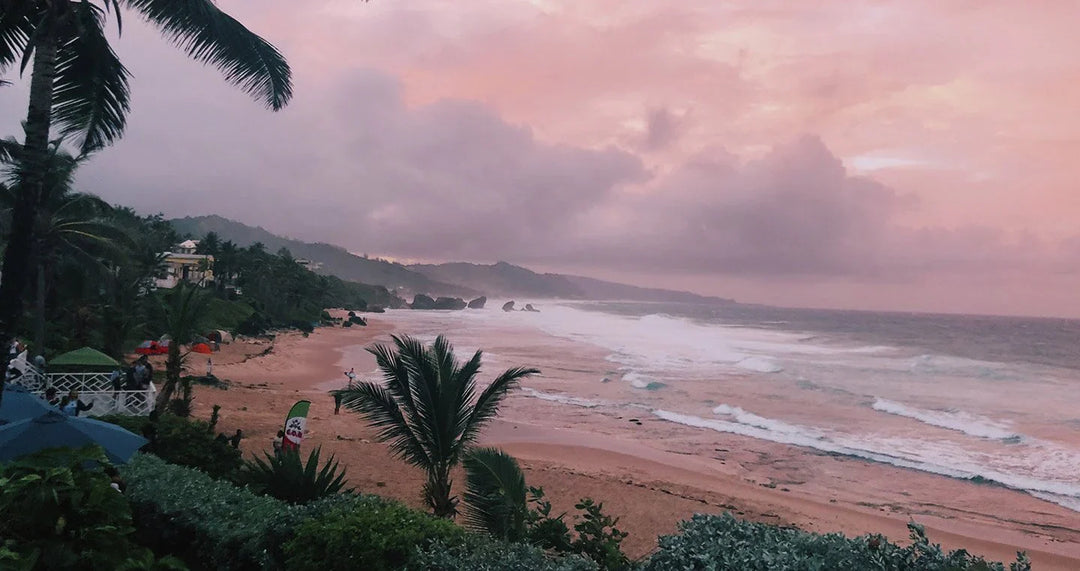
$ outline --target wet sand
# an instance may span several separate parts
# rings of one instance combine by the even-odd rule
[[[654,550],[657,535],[675,532],[677,523],[695,513],[733,512],[751,520],[794,525],[817,532],[884,533],[894,540],[906,539],[908,520],[924,524],[932,542],[968,550],[998,560],[1012,561],[1017,550],[1026,550],[1038,569],[1080,569],[1080,517],[1074,512],[1011,489],[972,483],[730,434],[709,433],[662,421],[643,411],[636,416],[539,400],[520,390],[507,400],[498,420],[484,432],[483,443],[502,447],[521,461],[529,485],[542,486],[558,511],[570,510],[582,496],[604,502],[606,512],[622,517],[618,526],[631,534],[623,544],[633,558]],[[374,359],[361,349],[373,342],[386,342],[395,330],[389,320],[370,315],[368,328],[322,328],[307,337],[293,333],[279,335],[273,342],[244,340],[227,346],[213,356],[216,376],[233,381],[229,390],[198,387],[194,414],[208,418],[213,403],[222,405],[219,429],[228,433],[243,428],[245,455],[267,451],[290,406],[298,399],[312,400],[305,448],[320,445],[347,466],[349,482],[361,491],[390,496],[420,508],[421,472],[392,457],[361,418],[344,410],[335,416],[329,390],[345,384],[344,371],[353,366],[361,376],[374,370]],[[596,382],[610,366],[602,353],[571,344],[536,346],[535,340],[511,331],[461,330],[447,320],[433,324],[446,330],[463,355],[467,347],[483,347],[492,351],[480,379],[485,380],[510,365],[541,365],[545,376],[527,380],[525,387],[557,393],[590,381],[588,397],[602,398],[617,387]],[[195,372],[205,372],[205,360],[194,354],[188,364]],[[459,488],[464,475],[454,478]]]

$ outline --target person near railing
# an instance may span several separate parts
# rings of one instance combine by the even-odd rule
[[[78,416],[82,412],[89,410],[94,407],[93,403],[85,403],[79,399],[79,393],[75,390],[71,390],[67,396],[60,402],[60,408],[63,413],[69,416]]]

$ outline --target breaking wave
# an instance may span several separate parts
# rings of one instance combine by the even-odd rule
[[[942,411],[921,409],[908,406],[897,402],[884,399],[876,398],[872,406],[874,410],[913,419],[926,424],[960,432],[977,437],[1018,442],[1022,441],[1022,436],[1011,430],[1008,424],[984,417],[957,410]]]
[[[653,415],[667,421],[693,427],[746,436],[783,444],[799,446],[833,454],[844,455],[955,478],[995,483],[1011,488],[1024,491],[1067,508],[1080,511],[1080,486],[1064,475],[1080,470],[1080,455],[1047,445],[1032,445],[1025,456],[1036,464],[1053,465],[1045,476],[1025,465],[984,465],[986,457],[950,443],[872,435],[856,436],[829,430],[803,426],[757,415],[736,406],[723,404],[713,409],[714,413],[727,419],[711,419],[659,409],[653,410]],[[1019,471],[1032,471],[1033,475],[1020,474]]]

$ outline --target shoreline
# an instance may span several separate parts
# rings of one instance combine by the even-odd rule
[[[814,532],[883,533],[896,542],[907,539],[906,522],[912,518],[926,526],[930,541],[1009,563],[1018,549],[1026,550],[1036,569],[1080,569],[1080,532],[1063,525],[1046,525],[1006,517],[1013,504],[1044,503],[1020,492],[850,458],[822,456],[801,448],[724,434],[707,435],[708,442],[722,442],[722,456],[705,457],[695,452],[693,444],[674,442],[662,449],[635,438],[621,418],[589,417],[586,411],[567,411],[565,406],[517,394],[483,434],[482,444],[497,445],[520,460],[529,485],[543,487],[557,511],[572,510],[574,502],[588,496],[605,503],[605,512],[621,518],[619,527],[631,532],[623,547],[632,558],[647,554],[656,546],[656,536],[676,532],[676,523],[696,513],[732,512],[750,520],[797,526]],[[312,401],[306,445],[321,446],[348,467],[347,479],[360,490],[396,498],[413,507],[420,507],[421,472],[392,457],[361,418],[347,411],[335,416],[328,390],[345,384],[343,359],[363,374],[374,369],[374,358],[356,349],[387,338],[396,326],[370,315],[368,327],[320,328],[307,339],[295,332],[279,335],[265,355],[250,355],[265,350],[268,343],[237,342],[214,356],[217,376],[234,381],[230,390],[197,387],[194,416],[208,418],[212,404],[222,404],[220,429],[228,433],[240,427],[246,434],[241,446],[247,457],[267,450],[290,405],[303,397]],[[783,462],[793,459],[823,471],[841,471],[853,478],[893,478],[907,487],[931,487],[941,501],[920,503],[917,511],[874,496],[832,497],[823,490],[747,471],[747,456],[765,458],[784,472]],[[537,424],[530,415],[581,414],[589,430]],[[997,517],[969,507],[988,504]],[[679,435],[679,427],[664,427]],[[454,477],[460,487],[464,475]]]

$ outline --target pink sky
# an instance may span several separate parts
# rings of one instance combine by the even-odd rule
[[[134,107],[127,138],[86,167],[85,186],[106,198],[173,215],[216,213],[297,237],[405,259],[495,261],[695,290],[749,301],[789,305],[1080,316],[1080,191],[1080,114],[1074,110],[1080,98],[1080,4],[1068,1],[660,2],[636,0],[306,1],[302,10],[287,0],[220,0],[219,5],[282,48],[294,68],[297,98],[285,113],[267,113],[137,23],[127,21],[116,48],[134,73]],[[20,86],[0,90],[0,117],[11,132],[25,102]]]

